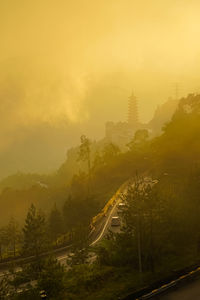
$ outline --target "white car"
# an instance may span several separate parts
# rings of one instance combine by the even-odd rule
[[[125,203],[121,202],[117,205],[118,210],[119,209],[121,209],[121,208],[125,207]]]

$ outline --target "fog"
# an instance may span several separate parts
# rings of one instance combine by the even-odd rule
[[[139,100],[140,119],[143,123],[150,120],[157,105],[164,102],[170,96],[174,96],[174,89],[175,83],[179,83],[179,96],[199,91],[200,59],[200,43],[199,39],[200,25],[198,12],[200,8],[200,1],[172,0],[164,1],[104,0],[100,1],[92,0],[61,1],[46,0],[42,1],[2,0],[0,4],[0,117],[1,121],[0,134],[0,162],[1,166],[0,177],[18,171],[45,172],[54,170],[65,159],[66,149],[78,143],[80,135],[85,133],[92,138],[98,139],[104,137],[104,123],[109,120],[118,121],[127,119],[127,99],[133,89]]]

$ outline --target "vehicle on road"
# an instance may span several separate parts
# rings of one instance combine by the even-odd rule
[[[123,209],[125,207],[125,203],[121,202],[117,205],[118,210],[119,209]]]
[[[120,218],[118,216],[114,216],[113,218],[112,216],[111,222],[111,226],[120,226],[121,225]]]

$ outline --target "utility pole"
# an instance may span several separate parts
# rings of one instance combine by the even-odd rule
[[[137,190],[139,203],[137,203],[138,207],[137,208],[137,239],[138,257],[138,264],[139,268],[140,280],[142,283],[142,259],[141,242],[141,194],[143,194],[140,190],[141,186],[143,190],[143,181],[141,184],[138,174],[136,173],[135,189]]]
[[[141,226],[140,213],[138,213],[138,231],[137,236],[138,252],[138,261],[139,269],[140,277],[142,280],[142,262],[141,247]]]

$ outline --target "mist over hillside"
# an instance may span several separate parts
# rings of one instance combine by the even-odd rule
[[[13,175],[18,172],[24,174],[29,173],[50,174],[55,172],[59,168],[61,173],[64,168],[69,169],[69,178],[78,171],[78,165],[76,168],[77,150],[81,134],[86,133],[83,132],[84,128],[80,129],[79,124],[70,125],[62,120],[55,126],[49,122],[45,122],[35,125],[28,124],[26,128],[21,128],[21,135],[15,137],[5,149],[4,151],[0,152],[0,160],[1,164],[0,173],[1,180],[9,175]],[[162,127],[170,120],[177,107],[178,100],[169,99],[157,108],[151,121],[145,125],[150,131],[151,136],[161,135]],[[101,124],[100,129],[96,134],[98,145],[105,142],[105,124]],[[0,187],[6,187],[5,181],[8,186],[16,186],[13,181],[9,179],[0,183]],[[16,175],[16,182],[18,182],[18,188],[22,188],[18,179],[20,176]],[[96,137],[93,133],[89,131],[92,137]],[[84,129],[87,133],[87,128]],[[34,182],[29,184],[34,184]],[[134,132],[132,134],[133,137]]]
[[[25,70],[20,80],[26,80],[26,89],[21,85],[13,74],[8,74],[6,82],[2,80],[2,84],[0,90],[0,97],[2,105],[0,112],[2,119],[2,126],[0,132],[2,139],[0,145],[0,179],[17,172],[34,173],[52,173],[63,163],[66,158],[67,152],[71,147],[77,146],[81,135],[86,133],[91,139],[99,140],[105,138],[105,123],[110,120],[117,121],[126,119],[128,103],[128,93],[119,93],[107,87],[102,87],[101,94],[97,88],[87,96],[88,103],[95,98],[95,110],[92,104],[85,107],[85,111],[91,116],[88,120],[76,122],[71,122],[67,117],[63,110],[63,115],[58,118],[54,115],[52,103],[53,100],[49,100],[49,94],[52,99],[56,98],[63,103],[63,83],[59,80],[53,82],[51,78],[42,83],[38,83],[39,77],[33,85],[37,84],[40,86],[34,86],[34,92],[29,94],[29,90],[33,89],[32,83],[33,74],[30,76]],[[147,125],[155,134],[160,134],[162,126],[169,120],[175,109],[174,101],[164,104],[156,111],[152,121]],[[104,103],[98,100],[102,98],[107,99],[108,107],[104,107]],[[30,115],[30,109],[35,109],[35,116]],[[139,111],[141,116],[141,102],[139,98]],[[111,106],[116,107],[116,110],[110,112]],[[6,120],[9,115],[10,121]],[[40,99],[39,102],[34,99]],[[97,109],[99,113],[97,118]],[[83,108],[80,113],[82,114]]]
[[[175,167],[175,163],[171,164],[170,159],[174,156],[173,151],[169,149],[167,135],[171,126],[178,125],[181,121],[176,117],[183,112],[184,102],[188,101],[187,108],[192,104],[193,99],[198,100],[198,96],[191,95],[180,100],[180,104],[176,105],[177,101],[171,100],[167,102],[157,110],[152,121],[157,125],[153,128],[156,129],[157,137],[149,130],[150,136],[138,140],[133,136],[131,145],[127,145],[126,151],[120,149],[120,145],[115,145],[105,138],[98,141],[91,141],[91,164],[93,175],[94,185],[98,184],[95,189],[99,198],[99,203],[100,207],[105,204],[106,198],[104,198],[102,191],[109,194],[137,171],[150,171],[156,174],[162,170],[167,172],[171,172],[170,168]],[[1,193],[0,198],[1,205],[5,212],[1,220],[3,223],[13,215],[17,216],[23,219],[27,210],[31,203],[33,203],[48,212],[55,202],[59,207],[63,205],[64,201],[68,196],[72,187],[74,182],[75,191],[83,188],[82,186],[87,178],[87,164],[83,161],[79,160],[80,143],[75,147],[71,148],[68,152],[66,158],[55,171],[50,174],[45,175],[41,174],[19,173],[15,174],[4,179],[0,182],[0,189]],[[170,138],[173,138],[170,148],[174,145],[174,140],[177,140],[179,126]],[[183,143],[185,137],[187,143],[189,136],[185,135],[183,138]],[[197,134],[196,128],[192,128],[195,130],[190,134]],[[162,117],[165,121],[162,125]],[[190,122],[187,119],[183,122]],[[191,116],[191,121],[195,111]],[[174,149],[175,154],[178,150]],[[182,143],[178,146],[182,147]],[[110,185],[106,182],[107,179]],[[174,112],[171,116],[172,110]],[[177,162],[180,161],[176,158]]]
[[[41,0],[30,1],[2,0],[0,4],[0,205],[0,300],[38,300],[42,298],[52,300],[100,300],[133,299],[166,296],[169,300],[174,293],[188,291],[192,296],[194,279],[199,295],[200,285],[200,174],[200,41],[198,37],[200,32],[200,0],[151,0]]]

